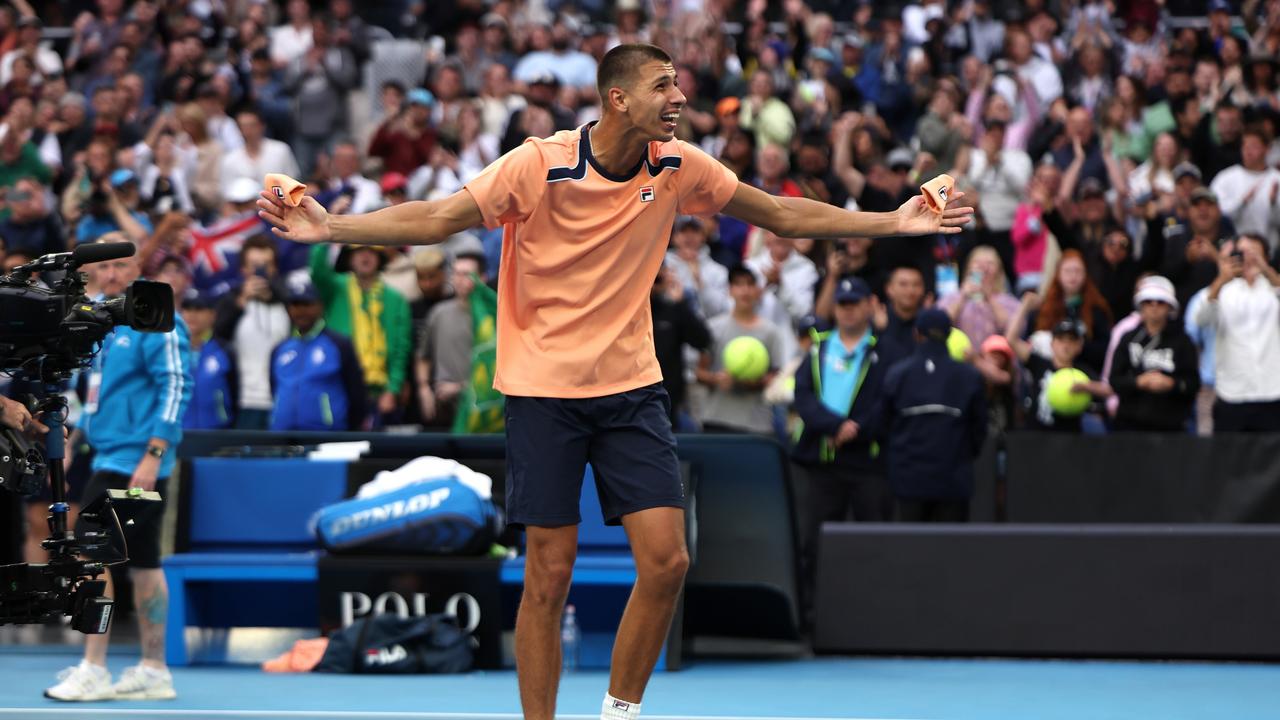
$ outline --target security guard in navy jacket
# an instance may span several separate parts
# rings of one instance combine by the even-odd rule
[[[883,389],[888,475],[899,521],[966,522],[973,489],[973,460],[982,449],[987,427],[987,414],[982,377],[974,367],[952,360],[945,343],[952,326],[946,313],[935,308],[922,312],[915,323],[919,343],[911,356],[888,370]]]
[[[891,341],[882,341],[873,334],[870,322],[873,311],[870,288],[860,278],[846,278],[839,283],[835,296],[836,329],[815,335],[808,362],[802,362],[796,372],[794,406],[803,424],[792,455],[807,481],[807,495],[802,524],[802,575],[806,583],[811,583],[817,543],[822,522],[852,519],[859,521],[888,521],[892,509],[878,443],[881,421],[880,394],[887,369],[902,354]]]
[[[192,360],[191,367],[193,386],[191,398],[183,419],[183,428],[190,430],[225,429],[232,426],[235,418],[236,403],[239,399],[237,370],[235,361],[236,355],[228,340],[220,339],[212,334],[215,306],[210,294],[193,292],[182,299],[182,316],[189,328]]]
[[[348,338],[325,327],[319,295],[310,280],[302,278],[290,283],[284,295],[293,328],[293,335],[279,344],[271,354],[271,384],[275,402],[270,421],[271,430],[359,430],[365,414],[366,389],[361,368],[352,343]]]

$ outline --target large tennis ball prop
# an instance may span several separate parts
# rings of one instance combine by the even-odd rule
[[[1089,393],[1072,391],[1072,387],[1078,383],[1089,383],[1089,378],[1085,373],[1075,368],[1065,368],[1057,371],[1051,375],[1047,385],[1047,397],[1050,407],[1056,414],[1067,417],[1074,417],[1083,414],[1092,401],[1092,397]]]
[[[953,327],[950,332],[946,341],[947,348],[951,357],[958,362],[964,362],[972,346],[970,338],[963,332],[957,328]]]
[[[758,380],[765,375],[769,366],[769,353],[764,344],[756,338],[748,336],[740,336],[730,341],[723,350],[722,362],[725,370],[734,379],[745,382],[752,382]]]

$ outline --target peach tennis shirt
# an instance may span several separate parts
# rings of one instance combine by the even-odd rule
[[[575,130],[559,132],[546,139],[531,138],[493,163],[465,186],[481,210],[486,228],[504,228],[498,293],[497,364],[494,387],[507,395],[532,397],[589,398],[623,392],[659,382],[663,378],[655,354],[649,297],[669,242],[676,214],[709,215],[719,212],[732,197],[738,184],[735,174],[698,148],[683,141],[650,142],[644,159],[626,175],[614,175],[595,162],[588,138],[589,124]]]

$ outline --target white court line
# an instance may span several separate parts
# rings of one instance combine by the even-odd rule
[[[519,714],[480,713],[406,712],[400,711],[370,712],[266,710],[170,710],[148,709],[42,708],[0,708],[0,717],[12,716],[27,717],[39,715],[59,717],[128,717],[237,718],[332,718],[336,720],[523,720]],[[911,720],[904,718],[833,718],[754,716],[646,716],[646,720]],[[561,715],[556,720],[598,720],[599,715]]]

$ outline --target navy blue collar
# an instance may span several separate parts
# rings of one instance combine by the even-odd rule
[[[593,121],[584,125],[581,130],[582,136],[580,145],[585,156],[590,164],[601,176],[610,181],[622,183],[628,182],[633,179],[643,166],[647,158],[648,148],[646,144],[645,153],[632,169],[622,175],[615,174],[609,171],[600,164],[594,156],[591,146],[589,131],[598,121]]]

